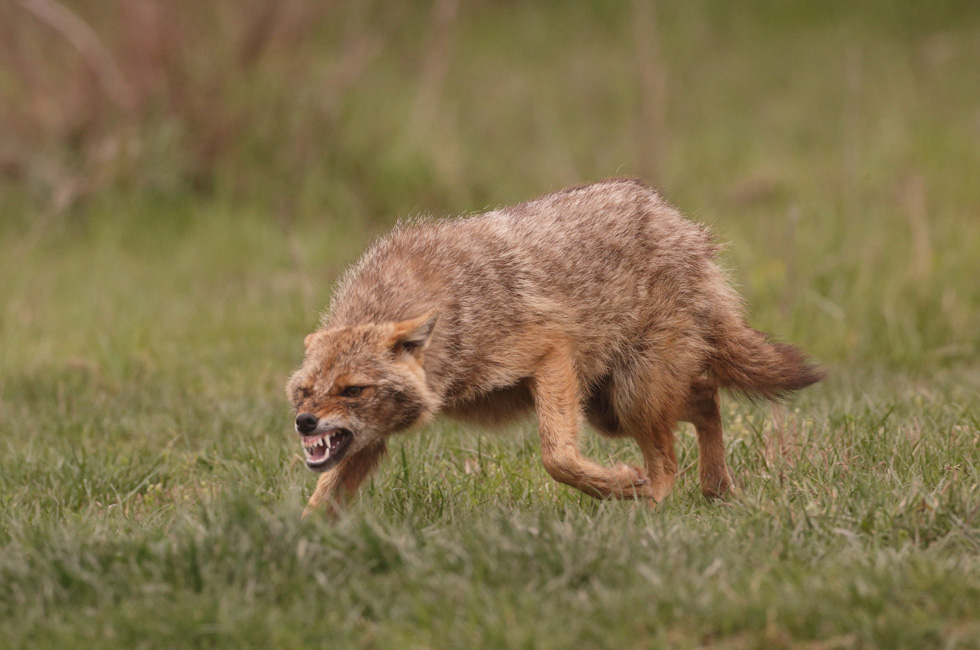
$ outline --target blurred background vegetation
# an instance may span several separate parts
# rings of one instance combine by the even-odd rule
[[[980,108],[978,13],[972,2],[791,3],[509,2],[159,2],[147,0],[107,3],[20,0],[0,5],[0,188],[4,242],[67,228],[128,229],[130,239],[160,239],[168,247],[213,211],[229,213],[227,237],[234,242],[250,219],[277,224],[283,239],[330,239],[317,249],[333,261],[323,268],[292,244],[307,309],[326,297],[320,289],[372,234],[413,213],[458,214],[523,200],[566,185],[617,175],[641,176],[733,244],[728,255],[762,325],[804,341],[830,360],[870,359],[913,366],[973,357],[980,339],[976,251],[980,250]]]
[[[0,4],[0,221],[6,281],[26,271],[37,288],[45,285],[27,259],[46,267],[51,250],[40,243],[61,232],[60,253],[112,232],[120,249],[177,250],[218,220],[200,252],[216,264],[253,262],[296,271],[277,291],[296,296],[306,320],[328,298],[328,283],[367,241],[397,219],[419,213],[458,214],[521,201],[564,186],[612,176],[640,176],[694,217],[715,227],[759,325],[806,344],[827,362],[873,361],[915,370],[975,358],[980,340],[980,82],[980,15],[974,2],[548,2],[475,1],[375,2],[131,0],[110,3],[7,0]],[[82,276],[119,273],[129,262],[91,248],[79,252]],[[4,334],[14,336],[9,304]]]

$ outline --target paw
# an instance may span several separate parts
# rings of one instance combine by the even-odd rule
[[[649,483],[650,479],[642,469],[624,464],[620,464],[610,469],[615,476],[615,481],[618,487],[622,488],[639,487]]]
[[[643,469],[626,465],[620,465],[614,468],[618,478],[618,488],[617,493],[623,498],[628,498],[640,499],[642,498],[651,499],[655,498],[655,492],[653,482]]]
[[[703,495],[707,498],[712,499],[717,499],[738,494],[738,490],[729,472],[726,470],[723,474],[711,475],[705,476],[701,478],[701,487]]]

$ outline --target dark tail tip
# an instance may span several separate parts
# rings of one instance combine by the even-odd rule
[[[776,342],[769,336],[751,328],[746,327],[727,340],[723,352],[714,368],[722,386],[730,389],[752,400],[785,400],[794,392],[816,383],[825,377],[826,373],[812,362],[803,351],[792,345]]]
[[[794,346],[781,343],[773,342],[769,344],[773,347],[778,361],[776,366],[772,384],[777,399],[786,397],[790,393],[802,389],[818,382],[826,377],[826,372],[811,361],[802,350]]]

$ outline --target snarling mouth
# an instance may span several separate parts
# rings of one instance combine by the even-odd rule
[[[321,472],[327,470],[338,462],[346,452],[353,437],[353,433],[346,429],[335,429],[323,433],[311,436],[302,436],[302,443],[305,453],[307,467],[314,471]]]

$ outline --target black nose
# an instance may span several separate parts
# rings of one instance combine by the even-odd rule
[[[318,419],[313,413],[305,412],[298,415],[296,419],[296,428],[300,434],[308,434],[312,432],[317,428],[318,423]]]

